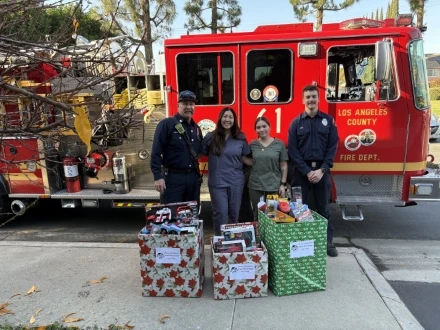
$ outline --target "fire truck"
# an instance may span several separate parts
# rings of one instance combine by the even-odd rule
[[[0,121],[3,132],[0,137],[1,144],[0,177],[0,220],[4,221],[14,215],[23,215],[30,206],[43,199],[59,199],[63,208],[88,207],[144,207],[146,201],[159,200],[159,194],[154,190],[153,177],[149,168],[149,156],[155,129],[158,122],[165,117],[164,82],[164,74],[154,74],[140,51],[134,52],[133,47],[125,49],[118,42],[126,36],[90,41],[75,34],[76,44],[46,54],[44,46],[40,50],[28,49],[19,55],[0,54],[0,81],[13,86],[15,90],[0,87]],[[85,123],[75,124],[82,113],[90,124],[89,148],[78,132]],[[62,127],[33,135],[25,132],[26,124],[37,131],[41,127],[47,127],[59,121],[64,122]],[[49,100],[72,106],[73,111],[63,111]],[[47,102],[40,104],[37,97],[43,97]],[[52,61],[46,61],[50,54]],[[41,62],[35,59],[41,55]]]
[[[403,15],[396,18],[379,21],[364,19],[353,19],[338,23],[323,24],[319,31],[314,31],[313,24],[305,23],[259,26],[252,32],[188,35],[166,40],[164,44],[166,75],[163,117],[172,116],[177,112],[178,93],[182,90],[190,90],[196,93],[198,101],[194,117],[204,135],[215,129],[218,115],[222,107],[232,107],[237,112],[239,124],[249,141],[256,137],[253,127],[255,119],[260,116],[266,116],[271,122],[273,136],[286,142],[290,122],[303,111],[301,90],[305,85],[312,84],[318,87],[320,95],[320,110],[334,116],[339,134],[339,146],[332,171],[333,187],[332,201],[339,206],[345,220],[363,220],[362,207],[374,205],[406,206],[419,201],[440,201],[440,174],[437,169],[427,168],[430,112],[430,105],[422,33],[412,26],[412,17]],[[59,146],[46,146],[39,139],[22,141],[18,136],[2,137],[2,155],[15,163],[2,163],[0,188],[3,210],[12,207],[12,213],[22,214],[33,200],[40,198],[59,199],[63,207],[100,207],[109,203],[114,207],[144,207],[146,201],[159,199],[149,167],[148,157],[157,120],[116,137],[109,143],[98,142],[89,155],[75,134],[62,138],[76,143],[74,150],[66,150]],[[118,88],[114,81],[119,80],[129,91],[142,79],[128,74],[116,76],[112,84]],[[103,113],[99,110],[88,112],[92,122]],[[206,157],[201,159],[200,167],[203,172],[209,171]],[[209,199],[205,179],[201,200]],[[122,89],[112,101],[113,106],[121,100]],[[142,120],[143,113],[140,108],[133,116]],[[81,179],[73,184],[72,177]],[[324,130],[318,133],[324,135],[329,133]],[[79,163],[78,156],[86,160]]]
[[[188,35],[164,41],[167,72],[168,115],[175,115],[179,90],[190,90],[196,93],[198,100],[194,117],[205,134],[215,128],[219,111],[226,106],[231,107],[237,112],[239,124],[249,140],[257,137],[253,127],[256,117],[265,116],[271,123],[271,134],[287,143],[290,122],[303,111],[302,87],[312,84],[318,87],[320,96],[320,110],[333,116],[338,127],[339,143],[332,173],[333,187],[332,200],[340,207],[343,219],[357,221],[364,220],[362,207],[377,205],[404,206],[414,204],[418,201],[440,201],[440,173],[437,166],[427,167],[430,113],[430,102],[422,33],[412,25],[412,15],[401,16],[381,21],[359,18],[336,23],[323,24],[319,31],[314,31],[313,24],[307,23],[260,26],[251,32],[197,35]],[[206,168],[206,159],[202,159],[201,168]],[[318,134],[327,135],[328,131],[324,130]]]

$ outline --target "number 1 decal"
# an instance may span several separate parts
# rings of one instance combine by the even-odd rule
[[[281,108],[277,108],[276,110],[275,108],[276,118],[276,133],[280,133],[281,119]],[[264,107],[259,113],[257,116],[257,118],[260,117],[262,117],[266,111],[266,110]]]

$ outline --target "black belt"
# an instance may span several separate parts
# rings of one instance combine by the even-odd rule
[[[174,173],[185,174],[193,172],[194,172],[196,171],[192,168],[186,169],[180,169],[170,168],[165,169],[170,173]]]
[[[323,161],[306,161],[306,164],[313,169],[318,169],[322,167]]]

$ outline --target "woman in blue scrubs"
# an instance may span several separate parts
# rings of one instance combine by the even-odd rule
[[[221,235],[220,226],[227,223],[237,223],[238,219],[244,184],[243,163],[252,166],[253,162],[251,158],[245,157],[251,154],[250,148],[245,136],[238,126],[237,117],[235,111],[229,107],[221,109],[217,122],[215,130],[207,134],[203,141],[203,153],[208,156],[208,184],[213,212],[213,220],[215,235],[217,236]]]

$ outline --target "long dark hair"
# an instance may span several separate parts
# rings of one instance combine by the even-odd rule
[[[221,122],[223,116],[226,111],[230,111],[233,115],[234,119],[234,123],[231,128],[231,137],[238,140],[242,140],[246,138],[238,126],[238,121],[236,113],[233,109],[229,107],[225,107],[220,111],[216,125],[210,146],[210,151],[215,155],[219,156],[225,147],[226,139],[226,135],[225,130],[222,125]]]

